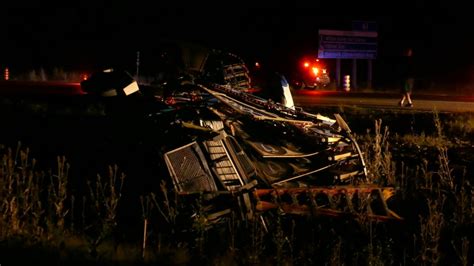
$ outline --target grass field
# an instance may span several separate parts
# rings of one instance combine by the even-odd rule
[[[2,99],[1,112],[2,129],[0,133],[2,163],[0,173],[0,265],[44,264],[77,265],[99,264],[104,265],[192,264],[231,265],[250,264],[267,265],[472,265],[474,258],[474,226],[473,161],[474,114],[421,113],[411,110],[388,111],[357,108],[328,107],[310,110],[324,114],[340,113],[355,132],[366,157],[371,182],[398,188],[397,200],[389,204],[404,220],[400,222],[377,223],[368,219],[365,212],[353,218],[304,217],[268,214],[274,223],[268,233],[259,221],[243,222],[232,215],[211,228],[200,218],[190,219],[183,205],[193,204],[199,214],[202,198],[185,201],[176,197],[169,188],[169,181],[160,178],[167,175],[163,162],[158,161],[158,155],[165,133],[162,129],[172,121],[163,119],[153,126],[131,116],[111,117],[104,115],[104,106],[99,103],[83,105],[75,102]]]

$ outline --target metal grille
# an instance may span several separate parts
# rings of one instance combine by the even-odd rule
[[[213,191],[217,191],[217,188],[203,155],[201,150],[196,142],[187,145],[166,153],[165,156],[165,160],[169,171],[174,183],[175,187],[178,192],[190,192]]]
[[[233,137],[229,136],[225,139],[228,144],[228,146],[236,156],[238,162],[247,178],[255,174],[255,167],[246,154],[242,149],[240,146]]]
[[[229,190],[235,189],[239,187],[243,184],[241,179],[224,146],[221,140],[214,140],[210,141],[204,141],[211,160],[213,164],[213,168],[223,185]]]
[[[250,87],[250,78],[248,74],[249,72],[245,65],[243,64],[234,64],[232,65],[225,65],[224,68],[224,77],[225,81],[231,85],[236,88],[243,89],[249,89]]]

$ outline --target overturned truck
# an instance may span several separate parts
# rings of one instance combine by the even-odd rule
[[[251,81],[243,82],[242,77],[247,78],[246,65],[233,62],[230,68],[241,71],[228,72],[229,66],[219,66],[223,78],[217,79],[204,68],[192,72],[190,81],[175,88],[185,100],[174,101],[164,98],[157,98],[168,110],[151,116],[156,120],[160,120],[162,114],[175,116],[174,124],[181,128],[181,133],[187,136],[161,147],[161,156],[169,174],[168,178],[176,195],[184,199],[201,198],[205,207],[190,216],[198,217],[211,226],[229,215],[244,220],[257,220],[267,227],[269,214],[306,215],[319,215],[332,217],[365,215],[372,219],[381,221],[402,219],[388,207],[387,201],[395,194],[394,188],[377,186],[368,182],[364,156],[348,125],[340,115],[334,114],[333,118],[307,112],[300,108],[286,105],[271,99],[267,99],[245,92]],[[94,83],[85,82],[85,88],[94,88]],[[288,93],[282,92],[282,98],[288,97]],[[124,84],[124,88],[131,88],[129,84]],[[282,82],[281,91],[286,89]],[[281,102],[289,102],[287,98]]]
[[[243,219],[263,218],[261,214],[267,211],[277,210],[287,214],[343,216],[363,214],[378,220],[399,219],[401,218],[388,208],[387,201],[394,193],[393,188],[384,188],[368,184],[366,168],[363,155],[348,126],[340,116],[335,113],[335,120],[321,115],[292,109],[228,87],[216,85],[212,88],[196,85],[218,101],[205,107],[213,116],[183,123],[187,127],[215,133],[212,137],[194,141],[165,153],[164,158],[176,192],[182,196],[207,194],[210,198],[225,195],[239,199],[239,216]],[[212,209],[207,220],[212,220],[236,210],[224,209]],[[220,200],[217,201],[209,204],[219,204]]]

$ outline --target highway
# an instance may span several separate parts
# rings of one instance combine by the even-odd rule
[[[394,109],[406,110],[411,109],[418,111],[427,111],[431,112],[435,110],[439,112],[474,112],[474,97],[470,96],[454,96],[439,94],[412,94],[413,107],[401,107],[398,105],[401,95],[396,93],[359,92],[314,91],[293,91],[293,98],[296,106],[306,107],[317,106],[345,106],[371,108]]]
[[[426,94],[414,93],[412,96],[414,107],[400,107],[398,103],[401,96],[399,93],[375,92],[354,92],[310,90],[295,90],[292,92],[295,105],[302,107],[327,106],[341,106],[371,108],[408,110],[425,111],[431,112],[435,110],[439,112],[474,112],[474,96],[465,96],[441,94]],[[54,82],[36,82],[14,81],[0,81],[0,95],[21,95],[25,96],[32,95],[80,95],[84,94],[80,87],[80,83]]]

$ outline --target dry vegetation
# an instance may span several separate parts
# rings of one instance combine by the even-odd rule
[[[65,157],[59,157],[52,170],[36,169],[36,160],[29,157],[29,150],[18,145],[17,149],[1,148],[2,163],[0,171],[0,259],[2,264],[39,260],[48,263],[78,264],[133,264],[137,263],[184,264],[196,263],[220,265],[255,264],[271,265],[316,264],[341,265],[345,264],[378,265],[471,265],[473,260],[474,195],[472,191],[470,172],[459,177],[454,174],[447,154],[453,143],[446,135],[439,117],[436,113],[433,118],[435,131],[430,134],[391,136],[389,128],[383,126],[382,120],[376,120],[374,131],[358,137],[364,148],[371,182],[386,186],[395,186],[399,191],[397,207],[406,220],[394,224],[381,224],[367,219],[365,213],[360,213],[355,220],[335,220],[322,217],[307,217],[268,216],[272,221],[271,228],[265,228],[259,220],[243,222],[231,215],[213,227],[201,216],[203,197],[190,202],[179,200],[163,180],[160,191],[140,196],[143,226],[135,240],[122,239],[117,231],[118,222],[117,211],[120,206],[125,177],[116,166],[107,168],[105,176],[99,175],[93,180],[87,180],[83,194],[71,188],[68,173],[69,165]],[[416,163],[395,159],[394,153],[401,144],[428,148],[435,156],[418,156]],[[464,136],[470,136],[472,128],[463,123],[451,122],[447,128],[464,131]],[[182,205],[193,206],[195,215],[192,219],[184,219],[187,215]]]

